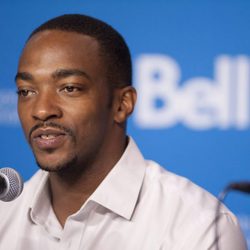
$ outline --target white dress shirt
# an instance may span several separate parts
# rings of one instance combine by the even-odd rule
[[[110,250],[215,250],[215,213],[217,200],[207,192],[186,179],[169,172],[160,167],[157,163],[145,160],[131,137],[129,145],[119,161],[77,213],[71,215],[67,219],[63,229],[59,223],[52,209],[48,192],[48,173],[40,170],[27,182],[21,196],[12,202],[0,202],[0,250]],[[218,230],[220,250],[245,250],[246,246],[236,218],[227,208],[221,206]]]

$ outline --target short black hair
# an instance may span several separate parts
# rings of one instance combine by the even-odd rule
[[[107,69],[107,79],[109,83],[113,87],[119,87],[128,86],[132,84],[132,68],[131,57],[129,49],[123,37],[112,27],[108,24],[102,21],[92,17],[86,15],[78,14],[66,14],[54,18],[49,20],[41,25],[33,31],[29,37],[27,43],[31,37],[39,32],[50,30],[57,30],[71,32],[75,32],[81,34],[87,35],[97,40],[99,44],[100,48],[100,54],[103,58]]]

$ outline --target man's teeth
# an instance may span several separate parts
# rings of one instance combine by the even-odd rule
[[[49,135],[41,135],[41,138],[44,139],[52,139],[56,137],[56,135],[51,134]]]

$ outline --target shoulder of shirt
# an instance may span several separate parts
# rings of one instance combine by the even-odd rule
[[[209,249],[213,241],[215,230],[218,230],[218,235],[220,235],[220,249],[246,249],[245,242],[239,223],[235,215],[214,196],[205,190],[184,177],[179,176],[166,170],[153,161],[146,161],[146,171],[140,199],[147,201],[151,200],[149,206],[158,208],[154,215],[161,218],[161,222],[165,221],[165,230],[162,237],[164,246],[168,247],[168,239],[167,235],[175,235],[176,239],[180,244],[176,249]],[[177,240],[182,236],[182,241]]]
[[[184,214],[188,211],[192,212],[196,217],[204,220],[209,216],[214,217],[218,204],[218,199],[210,193],[201,187],[197,185],[188,179],[173,173],[165,169],[155,162],[153,161],[146,160],[146,170],[142,192],[152,192],[157,197],[161,200],[161,203],[165,203],[166,207],[175,207],[179,209],[179,212]],[[222,204],[220,206],[220,214],[223,214],[229,217],[232,222],[236,224],[238,223],[236,218],[228,208]]]

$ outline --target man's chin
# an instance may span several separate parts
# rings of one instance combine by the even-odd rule
[[[66,172],[74,169],[74,167],[77,163],[77,158],[75,155],[75,157],[67,161],[63,162],[59,162],[52,164],[54,163],[46,163],[42,162],[37,159],[36,158],[36,162],[40,169],[45,170],[43,171],[54,172],[62,172],[66,171]]]

